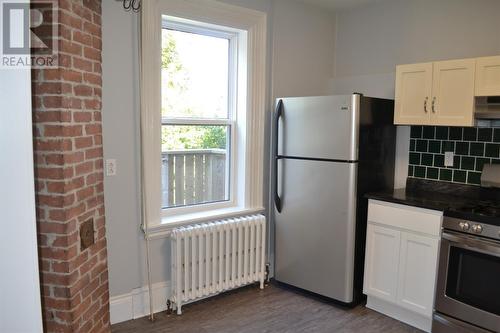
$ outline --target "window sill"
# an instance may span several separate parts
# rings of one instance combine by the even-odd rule
[[[162,217],[161,224],[149,227],[148,234],[149,239],[154,239],[167,238],[173,229],[187,225],[195,224],[217,220],[253,214],[263,213],[266,210],[262,207],[251,208],[232,207],[226,208],[208,211],[166,217]]]

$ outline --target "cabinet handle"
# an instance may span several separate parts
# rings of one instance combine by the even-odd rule
[[[426,97],[424,101],[424,112],[427,113],[428,113],[427,106],[429,97]]]
[[[433,97],[432,104],[432,112],[435,113],[436,113],[435,107],[436,97]]]

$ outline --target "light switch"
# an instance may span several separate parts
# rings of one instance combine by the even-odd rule
[[[117,173],[117,164],[116,159],[106,159],[106,164],[105,162],[106,170],[106,175],[109,176],[115,176]]]
[[[449,152],[445,152],[445,158],[444,165],[448,167],[452,167],[454,164],[454,152],[450,151]]]

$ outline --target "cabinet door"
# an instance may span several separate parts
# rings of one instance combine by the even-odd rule
[[[477,96],[487,96],[500,95],[500,56],[493,57],[488,57],[480,58],[476,59],[476,71],[475,94]]]
[[[421,64],[401,65],[397,66],[396,71],[395,104],[395,124],[420,125],[430,124],[430,101],[432,93],[432,73],[433,63],[423,63]]]
[[[432,316],[435,286],[439,240],[406,232],[401,232],[401,249],[399,263],[399,270],[397,300],[398,304],[408,309],[428,317]]]
[[[475,73],[475,59],[460,60],[444,61],[434,63],[433,83],[431,109],[431,121],[433,125],[456,126],[474,126],[474,95]]]
[[[368,224],[367,231],[366,257],[365,262],[364,294],[377,297],[384,300],[392,302],[396,302],[400,244],[400,236],[401,232],[391,229],[371,224]]]

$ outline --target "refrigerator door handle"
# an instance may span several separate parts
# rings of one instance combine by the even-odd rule
[[[274,201],[277,211],[281,213],[282,208],[281,199],[278,193],[278,162],[280,158],[278,153],[279,147],[279,120],[282,115],[283,111],[283,101],[280,99],[277,105],[275,114],[274,123],[274,159],[273,163],[274,173]]]

